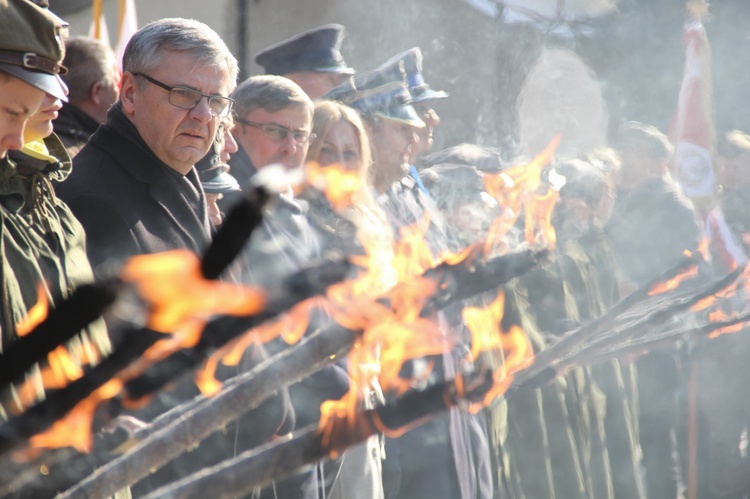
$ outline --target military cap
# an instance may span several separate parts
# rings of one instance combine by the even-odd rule
[[[27,0],[0,0],[0,70],[18,78],[47,93],[66,102],[67,88],[59,75],[68,72],[61,62],[64,56],[64,46],[63,39],[69,25],[49,11]]]
[[[230,167],[221,160],[221,153],[224,147],[224,125],[223,123],[217,131],[215,139],[211,148],[208,153],[195,164],[195,167],[204,190],[207,193],[223,193],[239,191],[240,187],[238,181],[229,173]]]
[[[308,71],[347,74],[354,74],[354,70],[348,67],[340,52],[340,48],[344,35],[344,26],[336,24],[328,24],[302,33],[257,52],[254,62],[264,67],[266,74],[284,75],[300,71]]]
[[[323,97],[345,103],[358,111],[363,115],[377,115],[386,118],[407,123],[413,126],[421,127],[426,126],[411,105],[412,100],[407,87],[402,63],[396,60],[396,63],[386,63],[373,70],[360,75],[332,90]]]
[[[204,192],[217,194],[240,191],[240,187],[238,181],[229,172],[230,167],[224,163],[206,168],[201,168],[196,164],[199,176]]]
[[[415,47],[398,54],[385,63],[384,66],[396,64],[401,60],[406,75],[408,87],[414,103],[447,98],[450,95],[444,91],[438,91],[431,89],[427,83],[425,83],[422,73],[422,67],[423,55],[419,47]]]
[[[406,123],[413,126],[420,127],[425,127],[424,122],[420,119],[416,111],[411,104],[411,97],[405,83],[387,83],[368,92],[364,92],[361,97],[348,104],[365,116],[370,115],[376,115],[385,118]]]
[[[403,64],[394,64],[392,65],[385,65],[375,69],[363,73],[359,73],[328,92],[321,98],[329,100],[333,100],[348,104],[354,100],[362,97],[363,93],[391,83],[400,83],[405,82],[406,74],[403,68]]]
[[[505,167],[500,149],[468,143],[462,143],[443,150],[426,155],[420,159],[420,167],[426,168],[445,163],[465,165],[470,165],[476,167],[479,171],[494,173],[502,171]]]

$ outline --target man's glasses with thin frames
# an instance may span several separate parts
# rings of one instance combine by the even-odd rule
[[[239,118],[235,116],[234,121],[245,125],[261,129],[266,136],[275,141],[284,141],[290,134],[297,145],[303,145],[308,141],[312,142],[316,138],[315,134],[300,130],[295,131],[280,125],[259,123]]]
[[[208,100],[208,106],[212,116],[221,118],[228,115],[234,102],[231,98],[218,95],[208,95],[187,87],[181,86],[169,86],[143,73],[136,72],[132,74],[137,77],[142,77],[151,83],[164,89],[169,92],[169,103],[182,109],[191,110],[196,108],[204,97]]]

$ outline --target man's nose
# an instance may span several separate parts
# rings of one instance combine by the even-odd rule
[[[409,145],[413,145],[419,142],[419,136],[415,128],[410,127],[407,133],[407,137],[408,143]]]
[[[296,141],[291,133],[282,139],[281,150],[286,154],[294,154],[300,146]]]
[[[214,117],[209,107],[208,103],[208,99],[202,96],[201,100],[195,108],[191,110],[190,115],[195,119],[202,123],[206,124],[210,122]]]
[[[441,121],[439,116],[434,109],[428,109],[425,113],[423,120],[428,126],[437,127]]]
[[[25,126],[14,129],[7,133],[2,137],[2,141],[1,145],[0,150],[4,151],[11,150],[17,150],[22,148],[24,143],[23,140],[23,134]]]
[[[224,145],[224,149],[227,153],[232,154],[236,153],[240,149],[237,142],[229,130],[224,130],[224,137],[225,140]]]

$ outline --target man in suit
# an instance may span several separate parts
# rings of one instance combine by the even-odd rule
[[[133,255],[179,249],[202,250],[209,242],[210,230],[204,193],[193,165],[208,152],[213,143],[220,120],[231,112],[232,101],[228,96],[235,87],[238,69],[236,60],[218,34],[203,23],[184,19],[164,19],[145,26],[130,40],[123,59],[123,75],[120,99],[108,113],[107,119],[75,159],[74,172],[58,189],[58,195],[68,203],[85,228],[88,239],[88,253],[95,271],[116,271],[124,260]]]

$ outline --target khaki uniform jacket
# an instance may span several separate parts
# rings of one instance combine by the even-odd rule
[[[0,160],[0,216],[2,220],[2,236],[0,240],[0,253],[2,257],[2,305],[0,319],[2,334],[1,349],[16,340],[16,326],[38,301],[37,291],[41,289],[52,307],[57,301],[67,298],[79,286],[93,281],[93,274],[86,255],[84,231],[66,204],[55,195],[51,182],[65,180],[72,166],[62,143],[53,135],[44,140],[51,155],[62,160],[52,163],[14,152]],[[97,321],[66,345],[75,361],[87,352],[93,360],[108,354],[110,348],[108,336],[102,321]],[[36,369],[29,376],[37,390],[39,399],[44,395],[41,380]],[[8,417],[0,406],[0,418]]]

